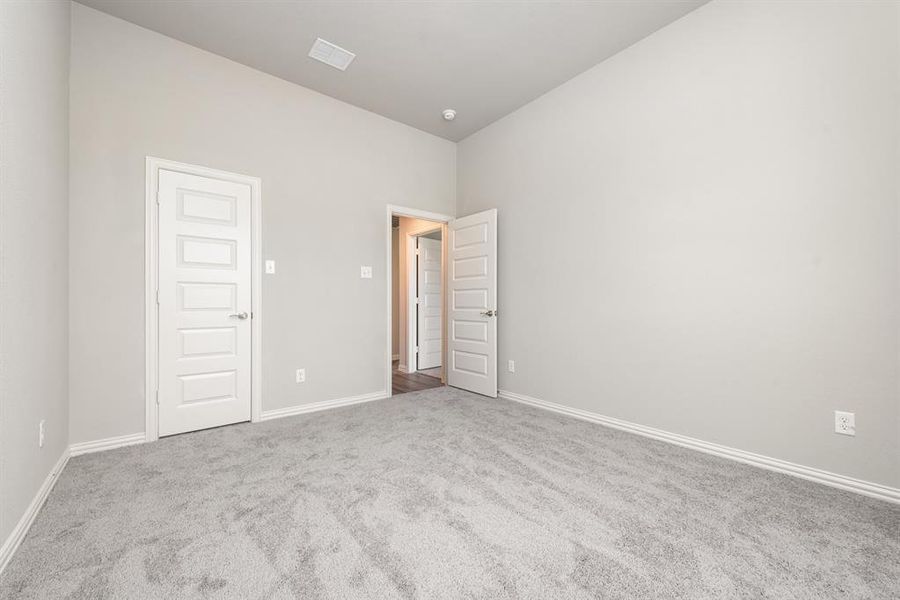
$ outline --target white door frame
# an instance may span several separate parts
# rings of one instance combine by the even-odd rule
[[[442,214],[389,204],[387,208],[386,221],[386,294],[386,355],[385,388],[387,397],[392,396],[392,284],[392,216],[407,217],[433,221],[440,225],[449,223],[454,217]],[[407,331],[407,361],[413,350],[409,343],[410,338],[414,339],[415,326],[411,330],[408,324]],[[398,239],[398,244],[402,244],[399,250],[409,252],[411,235],[407,240]],[[410,310],[407,304],[407,323],[414,311]],[[414,370],[415,361],[411,364],[407,362],[407,367]],[[446,330],[442,331],[443,342],[446,343]],[[446,293],[442,281],[442,295]],[[407,284],[407,295],[412,287]],[[407,268],[410,269],[410,261],[407,259]]]
[[[261,416],[261,333],[262,308],[261,297],[261,256],[259,250],[261,246],[261,179],[255,177],[147,156],[146,161],[145,202],[145,401],[146,405],[145,438],[147,442],[157,441],[158,437],[158,310],[157,302],[158,276],[158,242],[159,230],[157,205],[158,185],[158,170],[163,169],[249,185],[251,192],[251,408],[251,422],[258,422]]]
[[[442,231],[444,223],[436,223],[436,227],[407,235],[406,248],[407,258],[407,362],[408,372],[413,373],[418,370],[418,356],[415,349],[418,345],[418,307],[416,300],[418,294],[417,285],[412,284],[417,281],[418,276],[417,267],[417,239],[435,231]],[[444,297],[443,264],[442,271],[441,291],[442,303]],[[442,326],[442,347],[445,340]],[[410,310],[414,305],[417,310]]]

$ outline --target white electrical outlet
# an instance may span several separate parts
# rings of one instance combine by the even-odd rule
[[[364,279],[372,279],[372,266],[360,266],[360,277]]]
[[[45,435],[45,420],[41,420],[39,424],[39,447],[43,447],[44,443]]]
[[[301,368],[296,370],[296,383],[304,383],[306,379],[305,371],[306,370]]]
[[[513,360],[508,360],[508,372],[511,373],[515,373],[515,361]]]
[[[265,263],[265,270],[266,274],[274,274],[275,272],[275,261],[273,260],[266,260]]]
[[[834,411],[835,423],[835,433],[851,436],[855,436],[855,413],[839,411]]]

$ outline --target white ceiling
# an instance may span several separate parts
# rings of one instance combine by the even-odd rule
[[[450,140],[460,140],[707,2],[703,0],[494,1],[413,1],[127,0],[78,0],[84,4],[244,64]],[[318,36],[358,55],[346,72],[339,71],[306,56]],[[449,124],[440,117],[443,108],[457,109],[457,119]]]

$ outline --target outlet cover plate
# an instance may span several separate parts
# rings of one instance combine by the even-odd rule
[[[834,411],[835,425],[834,423],[835,433],[843,435],[855,436],[855,413],[840,411]]]

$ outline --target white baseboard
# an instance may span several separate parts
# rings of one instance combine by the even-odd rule
[[[398,369],[400,372],[407,373],[413,373],[414,371],[415,370],[410,370],[408,366],[405,364],[403,364],[402,363],[398,365]]]
[[[561,405],[505,390],[499,390],[499,396],[505,399],[527,404],[532,406],[662,441],[769,470],[782,473],[894,503],[900,503],[900,489],[852,478],[834,473],[781,460],[649,427],[583,410]]]
[[[399,354],[393,354],[392,357],[392,361],[399,360],[400,356]]]
[[[70,456],[68,448],[66,449],[44,481],[27,509],[3,544],[0,548],[0,574],[4,570],[10,560],[27,533],[33,522],[63,470]]]
[[[314,412],[352,405],[367,402],[384,399],[388,397],[386,391],[380,391],[361,395],[318,402],[285,408],[267,411],[263,411],[260,420],[263,421]]]
[[[144,432],[80,443],[72,444],[69,449],[70,456],[75,456],[127,446],[143,443],[147,440]]]

